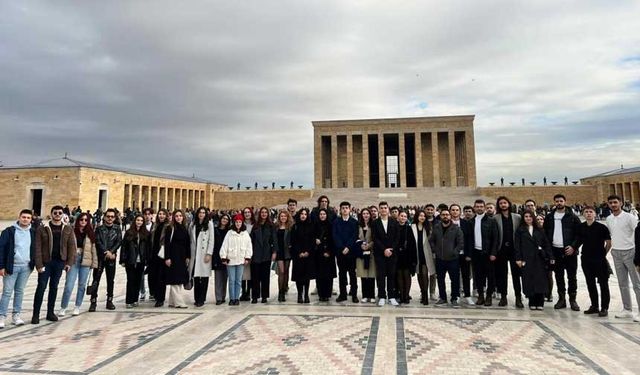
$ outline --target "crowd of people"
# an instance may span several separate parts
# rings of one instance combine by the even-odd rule
[[[532,199],[519,208],[502,195],[495,203],[479,199],[471,206],[462,206],[456,203],[410,207],[391,207],[384,201],[369,207],[356,209],[346,200],[333,209],[327,196],[321,196],[313,209],[299,208],[297,201],[289,199],[286,209],[246,208],[236,211],[211,211],[204,207],[189,211],[146,208],[142,211],[127,209],[123,218],[116,209],[108,209],[98,217],[79,208],[52,206],[49,223],[36,222],[30,209],[21,210],[17,221],[0,234],[0,275],[4,278],[0,309],[0,327],[4,327],[10,301],[13,296],[12,324],[22,325],[21,311],[25,287],[33,269],[38,273],[31,324],[39,324],[44,294],[48,290],[46,320],[57,321],[59,316],[80,314],[86,293],[90,297],[89,312],[96,311],[102,276],[106,279],[106,309],[114,311],[114,282],[118,265],[124,268],[126,276],[125,308],[135,308],[149,297],[156,307],[187,308],[187,291],[192,290],[195,308],[205,306],[211,275],[214,279],[215,304],[269,303],[271,271],[277,274],[278,303],[287,301],[290,281],[295,282],[298,304],[311,303],[311,280],[315,281],[318,302],[329,303],[335,293],[337,304],[346,302],[396,306],[411,303],[411,287],[416,276],[420,295],[418,304],[457,307],[461,305],[476,306],[508,306],[510,273],[516,309],[524,309],[523,294],[531,310],[543,310],[545,302],[551,302],[555,278],[557,298],[554,308],[581,311],[577,299],[577,274],[579,253],[591,304],[583,313],[608,316],[610,297],[608,279],[615,268],[624,309],[615,316],[640,322],[640,316],[633,312],[629,279],[640,309],[640,251],[640,228],[637,217],[623,209],[622,199],[615,195],[608,197],[605,223],[600,222],[602,207],[583,205],[571,208],[562,194],[556,194],[553,207],[540,209]],[[56,310],[58,285],[64,271],[66,275],[60,307]],[[72,312],[69,305],[75,288],[76,294]],[[610,251],[613,259],[613,270],[606,257]],[[338,292],[332,289],[337,276]]]

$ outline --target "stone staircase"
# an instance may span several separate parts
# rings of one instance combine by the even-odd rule
[[[331,202],[331,206],[336,206],[342,201],[349,201],[352,205],[359,208],[376,204],[383,200],[388,202],[391,206],[398,205],[424,205],[428,203],[432,203],[436,206],[441,203],[451,204],[452,203],[457,203],[463,206],[468,204],[472,205],[475,200],[479,198],[488,199],[481,195],[476,188],[461,187],[449,188],[395,188],[389,189],[370,188],[334,189],[315,189],[310,199],[297,202],[299,207],[315,207],[317,204],[317,199],[322,195],[328,196]]]

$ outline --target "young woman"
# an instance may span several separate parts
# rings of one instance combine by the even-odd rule
[[[397,253],[397,265],[396,265],[398,292],[399,301],[404,304],[410,304],[410,299],[411,279],[417,267],[417,252],[412,248],[415,244],[411,227],[408,223],[408,217],[405,211],[398,212],[399,233],[399,237]]]
[[[156,218],[154,227],[150,235],[150,252],[148,260],[148,277],[150,292],[155,299],[155,307],[162,307],[164,304],[166,292],[166,286],[163,277],[163,273],[165,266],[164,259],[160,258],[158,255],[160,248],[164,243],[164,235],[166,226],[169,222],[169,212],[165,209],[159,209]]]
[[[357,277],[361,278],[362,290],[362,298],[361,302],[365,303],[369,302],[376,303],[375,292],[375,283],[376,271],[375,262],[373,254],[373,241],[371,228],[372,218],[370,209],[364,207],[359,214],[359,230],[358,243],[356,247],[356,273]]]
[[[242,293],[239,301],[250,301],[251,281],[251,269],[248,263],[244,268],[243,272],[241,289],[242,287]],[[242,214],[247,233],[247,234],[251,235],[255,221],[254,212],[251,207],[246,207],[242,210]]]
[[[554,263],[553,255],[550,244],[545,235],[543,229],[536,226],[535,219],[535,215],[531,210],[527,210],[523,213],[522,222],[515,232],[515,244],[514,242],[516,264],[522,269],[523,285],[523,292],[529,299],[529,308],[532,310],[543,310],[545,294],[548,290],[547,280],[548,266]]]
[[[229,294],[230,300],[229,305],[234,306],[239,306],[242,277],[245,266],[249,265],[252,255],[252,245],[250,236],[247,232],[244,220],[243,215],[239,214],[234,217],[232,229],[228,231],[222,244],[220,251],[220,256],[223,262],[227,266],[229,281]]]
[[[184,224],[185,216],[181,210],[175,210],[173,213],[173,222],[166,227],[164,238],[165,252],[165,268],[164,273],[166,285],[169,285],[169,307],[182,308],[187,308],[184,298],[184,292],[183,285],[189,281],[189,274],[188,269],[190,253],[190,240],[188,231]]]
[[[421,304],[425,305],[429,305],[429,289],[430,277],[435,274],[435,265],[431,249],[428,238],[429,237],[428,230],[426,223],[426,213],[419,209],[414,216],[413,224],[411,224],[412,238],[414,241],[410,247],[416,253],[417,265],[418,281],[421,293]]]
[[[77,252],[75,265],[67,272],[64,290],[61,305],[61,309],[58,314],[60,316],[65,316],[66,312],[76,280],[78,285],[73,316],[79,315],[86,288],[87,282],[90,272],[98,266],[98,261],[95,244],[95,236],[93,228],[91,224],[91,216],[86,213],[81,213],[75,221],[74,230],[77,243]]]
[[[309,290],[310,280],[315,279],[315,239],[313,231],[313,227],[308,209],[304,208],[299,211],[299,218],[297,222],[293,227],[291,237],[291,255],[293,264],[292,275],[292,280],[296,282],[298,294],[298,303],[310,303],[309,296]]]
[[[251,303],[256,304],[261,297],[261,303],[266,303],[269,297],[271,262],[275,260],[275,252],[273,236],[273,225],[270,218],[269,208],[261,207],[259,211],[257,220],[250,235],[252,240],[253,253],[250,267],[251,271],[252,291],[251,293],[252,297]]]
[[[318,292],[318,297],[320,302],[329,302],[332,293],[333,279],[337,276],[335,256],[333,249],[332,229],[327,209],[321,208],[318,211],[318,219],[315,224],[314,231],[316,266],[316,284]]]
[[[208,288],[209,279],[211,272],[211,263],[214,245],[214,232],[213,223],[209,220],[209,216],[205,207],[200,207],[195,212],[194,219],[189,229],[191,249],[190,254],[189,274],[193,278],[194,282],[193,286],[194,292],[194,305],[199,308],[205,304]]]
[[[554,278],[554,274],[553,269],[554,265],[550,265],[548,271],[548,289],[545,295],[546,302],[553,302],[552,294],[553,296]],[[545,216],[542,214],[537,215],[535,219],[537,227],[544,230],[544,226]],[[532,212],[536,212],[533,209]]]
[[[231,220],[230,216],[224,213],[219,220],[218,225],[215,229],[214,240],[214,244],[212,264],[212,268],[214,272],[216,305],[220,305],[226,302],[226,292],[228,275],[227,268],[223,263],[220,254],[221,247],[225,237],[230,228]]]
[[[125,304],[127,308],[137,307],[138,303],[139,293],[142,277],[149,253],[149,234],[145,226],[144,216],[140,214],[135,216],[133,224],[126,232],[121,245],[119,262],[121,266],[125,267],[127,276]]]
[[[293,219],[288,210],[280,210],[278,214],[277,221],[274,230],[274,245],[276,249],[276,258],[278,270],[278,286],[279,292],[278,301],[283,302],[287,301],[285,297],[289,279],[289,268],[291,260],[291,229],[293,225]]]

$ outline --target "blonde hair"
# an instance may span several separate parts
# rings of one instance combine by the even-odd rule
[[[284,209],[280,209],[278,213],[276,223],[278,229],[280,227],[281,223],[280,219],[281,215],[285,214],[287,218],[287,220],[285,224],[285,229],[289,229],[293,226],[294,222],[292,217],[288,210]]]

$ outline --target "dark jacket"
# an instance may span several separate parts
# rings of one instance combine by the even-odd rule
[[[498,237],[498,244],[499,252],[502,251],[503,237],[503,217],[501,213],[497,213],[493,218],[496,222],[498,229],[499,236]],[[512,225],[513,234],[512,238],[507,240],[512,244],[515,240],[515,233],[521,222],[521,216],[516,213],[510,213],[510,217]]]
[[[374,256],[378,258],[384,258],[384,250],[388,248],[393,248],[393,253],[391,257],[395,257],[399,244],[399,223],[394,219],[388,216],[388,225],[387,230],[385,233],[381,218],[376,219],[372,224],[372,232],[374,243]]]
[[[171,266],[165,268],[164,274],[164,278],[166,285],[178,285],[187,283],[189,280],[189,274],[186,260],[190,257],[190,237],[186,227],[179,225],[172,226],[165,226],[164,244],[165,246],[165,260],[171,260]]]
[[[485,214],[481,220],[482,249],[482,254],[496,256],[498,251],[499,243],[499,230],[496,221],[489,217]],[[475,247],[475,224],[478,219],[478,215],[469,221],[471,225],[471,250],[476,251]]]
[[[337,217],[332,224],[332,232],[336,257],[346,257],[348,258],[355,257],[355,247],[358,236],[358,224],[357,220],[351,217],[346,221],[341,218],[343,217]],[[346,256],[342,253],[345,247],[350,249]]]
[[[270,262],[272,256],[275,252],[274,241],[275,243],[273,227],[267,224],[262,226],[254,225],[253,227],[250,236],[252,240],[252,246],[253,250],[252,257],[252,262],[257,263]]]
[[[565,216],[561,219],[562,225],[562,230],[564,246],[572,246],[575,250],[574,256],[578,254],[577,239],[578,227],[581,223],[580,219],[576,216],[570,207],[565,207]],[[554,208],[546,217],[544,223],[544,231],[549,242],[552,243],[555,224],[554,215],[556,211]]]
[[[515,240],[514,244],[515,252],[515,260],[525,262],[522,272],[523,276],[523,291],[526,297],[530,297],[534,294],[543,294],[548,292],[548,269],[550,261],[554,259],[550,244],[543,230],[536,227],[533,230],[533,236],[529,233],[528,228],[524,226],[520,226],[515,231]]]
[[[463,252],[465,257],[472,257],[472,252],[474,248],[474,236],[473,219],[468,220],[461,218],[460,221],[460,227],[463,233],[464,241],[464,248]]]
[[[315,279],[316,267],[316,256],[315,252],[316,248],[314,232],[314,226],[310,218],[302,222],[301,220],[293,226],[291,233],[291,254],[293,266],[292,269],[292,281],[301,281]],[[299,257],[303,253],[308,253],[308,257]]]
[[[445,233],[442,223],[441,221],[434,226],[431,236],[429,237],[429,241],[433,253],[436,258],[444,261],[455,260],[459,258],[460,253],[464,251],[464,236],[461,228],[451,222]]]
[[[105,225],[98,226],[95,232],[96,242],[96,248],[100,262],[105,261],[105,257],[107,251],[114,253],[120,248],[122,240],[122,235],[120,226],[113,224],[110,228]],[[106,260],[109,263],[115,263],[115,260]]]
[[[220,250],[225,237],[229,229],[221,229],[216,226],[214,230],[214,246],[212,260],[212,270],[222,270],[226,269],[226,265],[223,264],[220,255]]]
[[[416,266],[418,262],[417,255],[416,244],[411,227],[410,223],[405,223],[405,225],[398,225],[398,248],[396,252],[398,260],[397,269],[401,269],[403,270],[408,269],[415,273]]]
[[[138,235],[128,231],[125,235],[121,244],[119,263],[128,266],[134,266],[139,263],[146,265],[149,257],[150,249],[150,238],[148,233],[141,233]],[[138,256],[140,260],[138,263]]]
[[[317,221],[314,225],[314,244],[316,239],[320,240],[320,244],[317,244],[315,252],[316,256],[316,278],[326,279],[336,277],[336,264],[333,244],[331,223]],[[329,256],[325,256],[326,253]]]
[[[634,234],[635,236],[635,249],[636,249],[634,257],[634,263],[636,266],[640,266],[640,223],[639,223],[635,230]]]
[[[15,252],[15,226],[10,226],[4,230],[0,236],[0,269],[4,269],[6,274],[11,275],[13,271]],[[30,253],[30,259],[29,266],[32,271],[35,264],[35,255],[36,243],[35,238],[37,229],[31,226],[30,231],[31,236]]]
[[[35,263],[35,267],[39,269],[52,260],[51,257],[53,246],[53,235],[49,225],[43,225],[38,228],[36,232]],[[66,266],[73,266],[75,262],[75,258],[77,251],[77,244],[73,228],[69,225],[63,225],[61,236],[60,253],[61,258]]]

